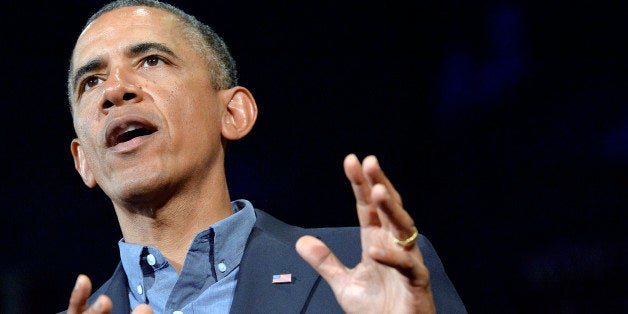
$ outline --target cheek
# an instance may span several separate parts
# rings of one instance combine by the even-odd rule
[[[96,120],[86,117],[79,117],[75,118],[73,123],[76,135],[79,139],[85,150],[93,150],[97,142],[97,136],[96,125],[92,122]]]
[[[212,127],[210,125],[216,124],[216,121],[220,121],[219,105],[218,100],[214,97],[214,93],[202,86],[196,86],[193,88],[186,88],[184,92],[179,92],[180,89],[171,90],[166,101],[168,114],[174,122],[183,126],[189,129],[194,128]]]
[[[211,147],[215,145],[215,141],[220,141],[221,129],[220,103],[216,93],[212,89],[205,78],[190,77],[176,81],[172,81],[167,84],[161,86],[169,86],[169,90],[153,94],[155,103],[167,121],[168,132],[173,139],[174,146],[183,145],[205,146],[210,143]]]
[[[82,119],[78,118],[74,118],[73,123],[75,132],[77,137],[82,141],[86,139],[87,132],[85,131],[88,129],[85,125],[85,121]]]

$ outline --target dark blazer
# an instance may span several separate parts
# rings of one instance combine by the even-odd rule
[[[361,255],[361,247],[359,227],[322,228],[306,229],[285,224],[263,211],[255,209],[256,221],[248,240],[239,268],[238,280],[230,313],[344,313],[339,306],[331,289],[325,280],[295,252],[295,243],[298,238],[307,234],[316,236],[326,243],[342,262],[348,267],[352,267],[359,262]],[[417,240],[426,265],[430,272],[430,277],[437,313],[467,313],[462,301],[448,277],[438,256],[428,239],[421,235]],[[127,278],[120,262],[112,277],[89,297],[89,304],[93,303],[100,294],[106,294],[111,298],[114,306],[112,314],[127,314],[131,313]],[[288,273],[292,275],[292,283],[272,284],[272,275]]]

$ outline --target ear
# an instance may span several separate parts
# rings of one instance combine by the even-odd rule
[[[74,160],[75,168],[83,179],[83,181],[88,187],[93,188],[96,186],[96,182],[89,166],[86,158],[82,148],[78,139],[76,138],[71,141],[71,152]]]
[[[220,99],[226,104],[226,109],[223,113],[222,120],[222,134],[225,139],[230,140],[237,140],[243,137],[249,133],[256,121],[258,112],[255,100],[249,90],[241,86],[237,86],[227,90],[223,90],[224,93]]]

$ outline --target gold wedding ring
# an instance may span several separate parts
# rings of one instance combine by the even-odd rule
[[[413,226],[413,230],[414,232],[411,236],[404,240],[400,240],[396,238],[394,238],[395,243],[403,247],[407,247],[409,244],[413,244],[416,239],[418,235],[418,231],[416,227],[417,226]]]

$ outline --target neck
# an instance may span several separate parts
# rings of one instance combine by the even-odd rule
[[[180,273],[188,250],[196,234],[214,223],[227,217],[233,213],[226,183],[223,188],[209,190],[198,188],[191,191],[181,192],[170,198],[157,208],[150,208],[151,215],[147,215],[146,205],[140,210],[114,203],[114,206],[125,242],[156,247],[175,268]],[[207,193],[207,191],[219,191],[219,193]]]

